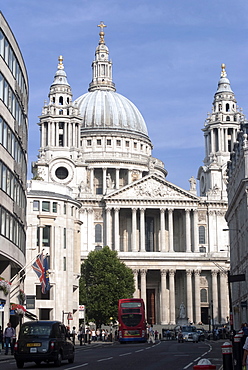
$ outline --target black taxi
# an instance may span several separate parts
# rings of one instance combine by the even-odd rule
[[[74,355],[75,351],[74,346],[70,339],[65,325],[58,321],[29,321],[21,325],[20,332],[14,348],[14,355],[17,367],[22,369],[25,362],[34,362],[38,365],[42,362],[53,362],[55,366],[60,366],[62,361],[67,359],[69,363],[74,363]]]

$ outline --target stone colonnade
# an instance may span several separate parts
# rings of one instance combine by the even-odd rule
[[[166,252],[174,252],[174,222],[175,224],[174,212],[177,210],[173,208],[165,208],[154,208],[158,215],[159,220],[158,222],[160,235],[159,235],[157,251]],[[146,252],[146,245],[145,235],[146,237],[145,222],[146,212],[151,211],[152,208],[138,207],[133,207],[130,209],[131,217],[131,252]],[[182,209],[180,211],[184,213],[184,227],[185,239],[184,243],[185,247],[184,252],[199,252],[198,239],[198,210],[190,208]],[[115,250],[120,251],[120,207],[107,207],[105,213],[105,245],[113,245]],[[113,234],[110,226],[112,221],[112,227],[114,230]]]
[[[221,270],[201,271],[198,269],[194,269],[180,270],[183,274],[183,280],[185,281],[186,303],[184,301],[185,296],[178,297],[177,286],[178,283],[176,275],[178,270],[174,269],[160,269],[160,289],[159,296],[156,297],[156,304],[159,309],[159,317],[156,322],[163,324],[176,324],[177,320],[177,315],[176,304],[178,309],[181,303],[185,303],[186,312],[189,322],[194,322],[196,325],[202,321],[201,312],[201,307],[209,307],[209,315],[213,315],[213,319],[212,323],[217,324],[225,322],[228,315],[227,299],[228,293],[227,272]],[[139,297],[143,299],[146,307],[148,306],[147,297],[147,288],[150,284],[147,280],[147,275],[149,270],[145,268],[133,269],[135,288],[134,297]],[[205,273],[209,274],[209,285],[207,289],[206,301],[202,302],[203,301],[201,293],[202,286],[200,280]]]

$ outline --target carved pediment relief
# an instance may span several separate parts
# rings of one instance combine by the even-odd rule
[[[113,199],[116,198],[121,199],[119,198],[136,199],[171,199],[176,200],[197,199],[197,197],[172,184],[153,176],[150,177],[147,177],[139,180],[134,183],[126,186],[109,195],[109,197]]]

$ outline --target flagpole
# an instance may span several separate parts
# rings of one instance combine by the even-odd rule
[[[11,283],[17,276],[18,275],[29,266],[32,264],[37,257],[37,254],[33,259],[20,270],[19,270],[17,274],[15,275],[14,276],[9,282]],[[43,248],[40,254],[43,254],[44,249]],[[22,276],[21,278],[17,281],[21,280]],[[27,273],[23,274],[26,275],[26,274]]]

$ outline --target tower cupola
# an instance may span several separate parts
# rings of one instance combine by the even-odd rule
[[[95,59],[92,64],[92,81],[89,86],[89,92],[93,91],[97,89],[116,91],[115,85],[112,81],[112,61],[109,60],[109,52],[108,48],[105,43],[104,36],[105,34],[103,29],[107,26],[102,22],[99,23],[101,24],[97,26],[101,28],[99,33],[100,37],[99,43],[96,49],[95,54]]]

